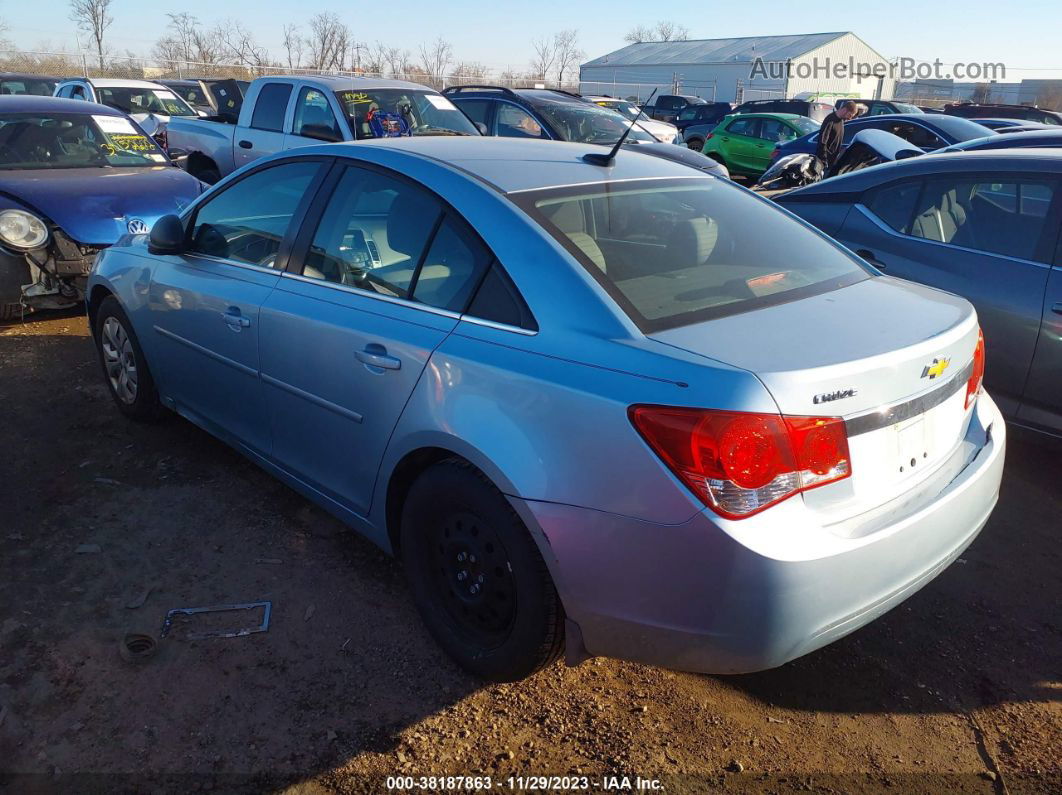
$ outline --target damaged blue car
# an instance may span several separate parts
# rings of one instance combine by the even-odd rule
[[[153,139],[119,110],[82,101],[36,96],[0,97],[0,321],[16,318],[31,310],[72,308],[83,302],[86,278],[97,253],[127,234],[146,234],[159,216],[178,212],[206,188],[198,179],[175,167]]]

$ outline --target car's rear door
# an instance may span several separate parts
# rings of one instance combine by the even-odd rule
[[[986,384],[1005,412],[1013,417],[1023,392],[1038,336],[1051,254],[1047,239],[1058,230],[1048,222],[1050,205],[1058,192],[1057,179],[1032,174],[966,173],[911,178],[888,183],[865,193],[848,214],[836,238],[888,274],[923,283],[963,296],[975,305],[985,337],[987,354]]]
[[[1043,305],[1042,324],[1022,403],[1018,413],[1018,419],[1062,435],[1062,235],[1055,249],[1054,263],[1049,274]],[[1062,195],[1056,197],[1053,215],[1056,234],[1059,227],[1059,220],[1062,215]]]
[[[291,82],[276,81],[263,83],[253,101],[249,126],[238,125],[235,130],[233,152],[235,167],[239,168],[247,163],[266,155],[282,151],[285,145],[285,131],[291,115],[289,108],[294,86]]]
[[[205,200],[188,220],[188,244],[184,254],[160,257],[149,287],[149,304],[156,354],[153,358],[162,390],[179,411],[195,421],[264,455],[271,447],[270,427],[259,380],[259,309],[277,282],[300,214],[306,209],[314,183],[324,166],[321,158],[275,163],[247,175]]]
[[[273,458],[284,470],[340,506],[363,516],[369,510],[377,470],[390,436],[433,351],[453,329],[490,259],[485,249],[452,210],[423,187],[391,171],[337,163],[297,239],[289,268],[262,308],[261,376],[273,424]]]

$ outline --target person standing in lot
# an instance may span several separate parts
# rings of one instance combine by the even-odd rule
[[[824,119],[821,125],[816,153],[817,157],[823,162],[824,170],[828,171],[836,161],[842,151],[844,132],[844,122],[855,117],[858,112],[858,105],[853,101],[846,101]]]

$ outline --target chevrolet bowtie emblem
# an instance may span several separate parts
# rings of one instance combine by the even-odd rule
[[[939,357],[934,359],[931,364],[924,367],[921,377],[924,378],[934,379],[943,374],[950,364],[950,358]]]

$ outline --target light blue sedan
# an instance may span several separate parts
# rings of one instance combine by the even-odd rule
[[[1005,424],[981,385],[984,356],[975,312],[966,300],[882,275],[802,221],[736,185],[661,159],[626,150],[603,165],[600,146],[505,139],[391,139],[305,148],[258,161],[218,184],[185,211],[101,253],[89,282],[89,317],[107,382],[120,410],[133,419],[153,419],[171,410],[202,426],[400,558],[427,628],[461,665],[485,678],[515,681],[566,653],[567,662],[605,655],[707,672],[734,673],[774,667],[844,636],[900,602],[943,570],[978,535],[996,502],[1004,458]]]

